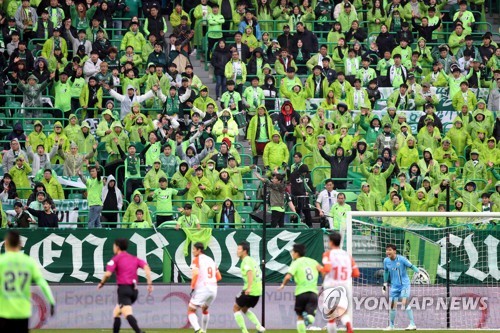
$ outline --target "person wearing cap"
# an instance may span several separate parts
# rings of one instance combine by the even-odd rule
[[[184,189],[180,190],[169,188],[167,188],[168,182],[167,177],[161,176],[155,184],[159,184],[159,187],[157,188],[147,196],[147,201],[156,201],[156,226],[160,226],[163,222],[172,221],[174,220],[173,215],[173,210],[172,201],[173,197],[178,195],[180,196],[186,194],[192,185],[188,183]]]
[[[372,192],[370,186],[368,182],[363,182],[361,185],[361,191],[357,199],[356,206],[356,210],[361,211],[382,211],[382,206],[379,194]]]
[[[108,34],[105,30],[105,28],[101,26],[101,20],[99,16],[94,16],[91,21],[91,25],[86,29],[86,35],[89,36],[89,40],[95,45],[95,42],[99,40],[98,32],[102,32],[102,36],[101,34],[100,38],[105,40],[109,40]]]
[[[352,23],[357,20],[358,20],[355,8],[351,4],[348,0],[344,0],[344,1],[337,5],[339,6],[339,12],[337,17],[333,17],[341,24],[342,30],[344,32],[348,32],[351,27]],[[340,10],[342,7],[343,5],[343,10]]]
[[[485,80],[482,73],[482,69],[480,67],[481,62],[474,60],[476,59],[472,59],[470,62],[470,68],[467,74],[466,75],[466,79],[468,80],[469,86],[471,89],[475,89],[482,88],[482,83],[480,82]]]
[[[470,110],[474,110],[477,103],[477,99],[475,94],[469,89],[469,85],[467,81],[460,82],[460,91],[456,92],[452,97],[452,105],[456,111],[460,111],[462,105],[467,104]],[[450,91],[451,93],[451,88]]]
[[[240,93],[236,91],[235,90],[235,82],[232,80],[227,80],[226,83],[227,90],[224,92],[220,98],[220,103],[222,108],[226,109],[226,108],[230,109],[232,113],[238,113],[240,108],[242,99]]]
[[[74,55],[81,45],[84,47],[84,54],[89,55],[92,50],[92,43],[87,38],[86,31],[82,29],[78,30],[77,34],[77,38],[74,37],[71,31],[71,25],[70,21],[66,21],[65,25],[60,29],[64,32],[64,37],[69,40],[72,44],[72,48]]]
[[[164,178],[166,180],[167,176],[161,168],[161,162],[159,158],[154,161],[153,166],[146,174],[144,178],[143,184],[146,191],[146,196],[150,195],[150,190],[154,190],[158,188],[158,184],[160,184],[161,186],[160,179]],[[178,193],[174,193],[175,196]]]
[[[100,70],[100,65],[102,62],[99,58],[99,54],[98,52],[93,50],[90,54],[90,58],[86,61],[85,62],[83,66],[83,70],[87,83],[91,76],[95,76]]]
[[[125,95],[119,94],[116,90],[111,88],[107,83],[103,83],[102,87],[109,90],[110,95],[121,103],[120,110],[120,117],[124,119],[126,115],[130,113],[131,109],[133,103],[141,103],[147,100],[156,96],[161,99],[167,99],[162,93],[158,85],[152,86],[151,90],[147,91],[146,93],[139,96],[136,95],[136,90],[133,85],[129,84],[127,87]]]
[[[131,46],[133,47],[134,51],[138,53],[138,54],[142,54],[143,48],[146,44],[146,40],[143,34],[139,30],[139,25],[135,22],[131,22],[129,30],[124,36],[121,41],[120,48],[121,51],[125,51],[126,47]]]
[[[476,20],[475,19],[473,13],[467,10],[467,2],[463,0],[462,0],[460,1],[459,2],[459,11],[456,12],[453,17],[453,21],[455,22],[460,21],[463,25],[464,32],[468,32],[466,33],[469,34],[472,32],[473,23],[474,24]]]

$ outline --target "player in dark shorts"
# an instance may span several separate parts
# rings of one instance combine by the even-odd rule
[[[132,314],[132,305],[137,299],[138,295],[137,282],[138,282],[137,269],[141,268],[145,271],[147,282],[148,295],[153,291],[150,268],[146,262],[126,252],[128,245],[128,240],[120,238],[115,240],[113,246],[114,257],[108,262],[105,274],[102,280],[98,285],[98,289],[101,289],[109,278],[115,273],[118,287],[118,303],[113,312],[114,321],[113,328],[113,333],[119,333],[121,325],[121,316],[125,317],[135,333],[142,333],[135,318]]]
[[[262,293],[262,274],[258,263],[249,254],[250,244],[245,241],[238,244],[237,255],[241,260],[241,265],[240,267],[244,284],[243,289],[240,295],[236,297],[235,303],[233,308],[235,320],[242,333],[248,333],[243,315],[244,314],[255,325],[257,332],[264,332],[265,328],[261,324],[257,317],[250,309],[256,306]]]

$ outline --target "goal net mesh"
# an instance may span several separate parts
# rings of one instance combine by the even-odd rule
[[[383,277],[383,263],[387,243],[396,244],[399,253],[406,257],[421,270],[418,274],[409,269],[408,273],[411,283],[411,290],[409,304],[413,310],[417,328],[446,328],[448,319],[452,329],[500,328],[500,319],[499,286],[500,272],[498,268],[498,248],[500,237],[500,228],[496,228],[495,220],[491,218],[450,218],[450,228],[430,228],[425,225],[446,225],[446,217],[439,215],[432,217],[423,217],[410,213],[404,217],[380,217],[375,213],[370,217],[353,217],[351,222],[352,238],[347,247],[360,268],[361,277],[353,280],[353,291],[352,308],[354,324],[358,328],[384,328],[388,326],[389,310],[389,296],[382,293]],[[406,313],[398,303],[396,321],[396,328],[405,328],[409,323]],[[449,232],[448,256],[450,269],[449,276],[449,300],[447,296],[447,284],[446,245]],[[405,226],[404,230],[391,225]]]

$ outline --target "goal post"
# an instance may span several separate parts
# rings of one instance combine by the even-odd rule
[[[345,246],[347,251],[354,259],[360,268],[361,277],[353,280],[353,291],[351,301],[352,316],[356,327],[376,329],[388,326],[389,301],[388,296],[382,293],[383,277],[383,263],[386,245],[390,243],[397,245],[398,253],[408,258],[413,265],[419,268],[419,274],[407,270],[411,282],[409,304],[413,310],[417,327],[422,328],[432,328],[475,329],[479,328],[500,329],[500,272],[499,265],[500,225],[500,213],[486,212],[472,213],[442,212],[368,212],[352,211],[346,213]],[[397,328],[405,328],[409,323],[404,311],[398,306],[396,324]],[[444,227],[431,227],[436,224]]]

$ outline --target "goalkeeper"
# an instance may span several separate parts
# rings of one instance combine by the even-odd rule
[[[419,269],[412,264],[408,259],[401,255],[397,255],[397,247],[393,244],[387,244],[386,249],[387,258],[384,259],[384,278],[383,293],[387,293],[388,283],[389,279],[391,284],[389,299],[391,305],[389,321],[390,321],[389,326],[386,330],[393,330],[396,313],[396,306],[400,298],[402,305],[405,310],[410,323],[406,330],[416,330],[416,326],[414,322],[413,312],[410,306],[406,307],[407,301],[410,296],[410,280],[407,272],[407,268],[411,268],[415,273],[419,273]]]

